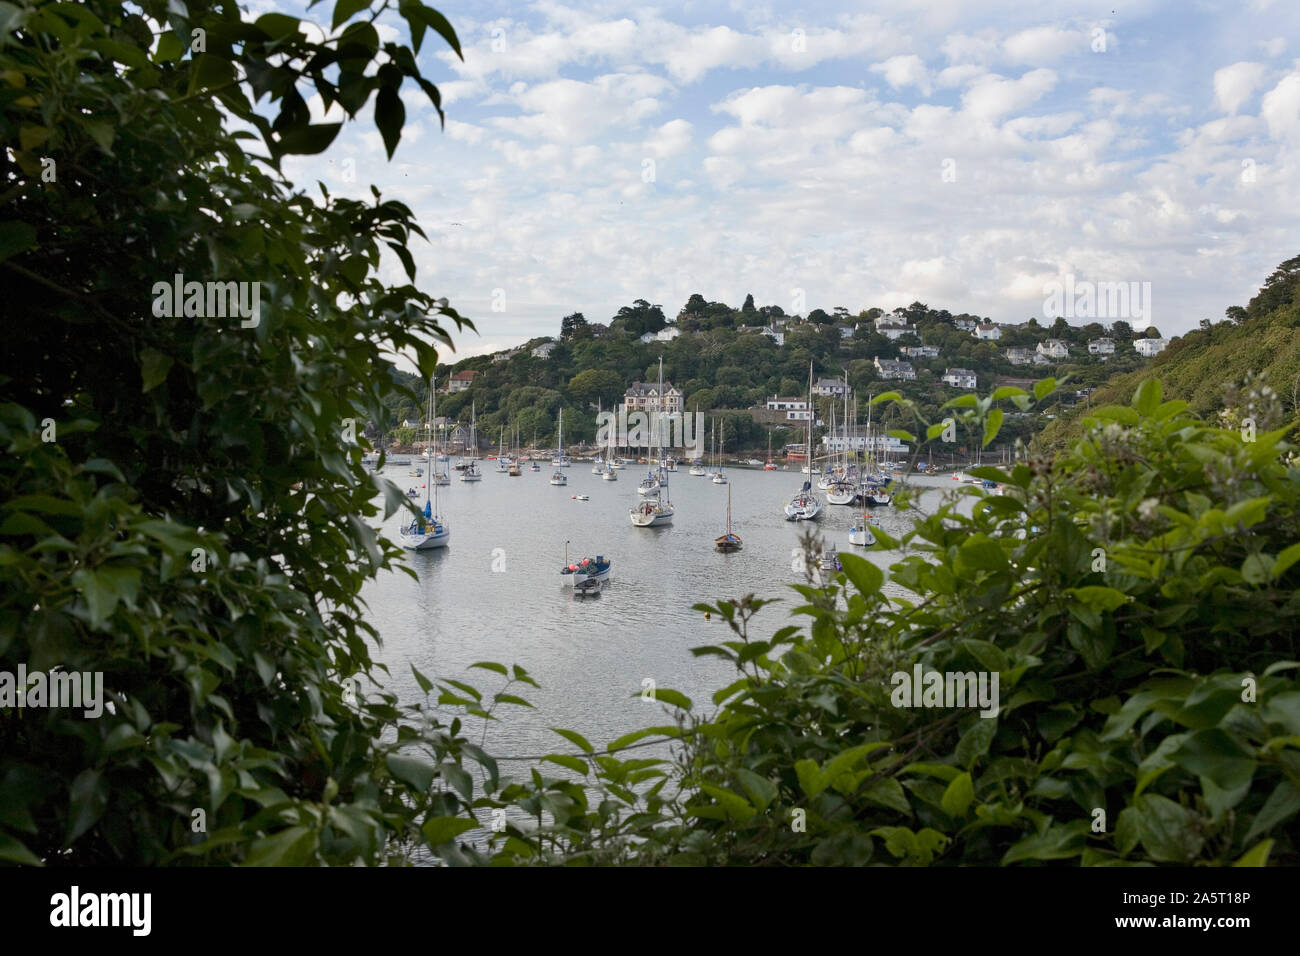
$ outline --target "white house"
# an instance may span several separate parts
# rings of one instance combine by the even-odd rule
[[[1055,339],[1048,339],[1037,344],[1036,349],[1036,353],[1050,359],[1059,359],[1067,357],[1069,353],[1068,347],[1063,340]]]
[[[453,393],[462,392],[470,388],[477,373],[475,370],[467,370],[453,374],[449,383],[449,391]]]
[[[1092,355],[1112,355],[1115,351],[1115,344],[1113,340],[1106,337],[1088,341],[1088,352]]]
[[[847,392],[848,386],[842,379],[827,379],[823,378],[818,380],[814,385],[813,389],[815,394],[819,396],[825,396],[842,397]]]
[[[876,356],[874,363],[876,369],[881,378],[888,379],[915,380],[916,375],[912,365],[907,362],[882,359]]]
[[[974,327],[973,334],[977,339],[987,341],[994,341],[1000,339],[1001,335],[1001,328],[996,323],[990,322],[983,322]]]
[[[1005,349],[1004,355],[1009,362],[1014,365],[1025,365],[1037,362],[1041,364],[1047,362],[1043,356],[1039,355],[1033,350],[1025,348],[1013,348]]]
[[[523,351],[522,347],[494,354],[492,358],[493,365],[507,361]]]
[[[909,357],[915,359],[937,359],[940,354],[940,350],[937,346],[927,345],[913,346],[902,347],[900,351]]]
[[[1154,356],[1164,350],[1168,343],[1167,339],[1138,338],[1134,340],[1134,348],[1140,354],[1146,357]]]
[[[671,341],[681,334],[681,330],[673,326],[667,326],[655,333],[655,339],[659,341]]]
[[[942,379],[944,383],[958,388],[971,389],[976,389],[977,375],[972,371],[960,368],[950,368],[945,370]]]
[[[973,332],[976,328],[977,324],[975,320],[967,319],[955,319],[953,323],[954,327],[960,331]]]
[[[907,334],[916,334],[914,326],[905,324],[901,326],[890,325],[881,327],[878,323],[876,331],[893,341]]]
[[[822,437],[821,443],[830,452],[841,452],[847,447],[851,450],[870,450],[879,457],[902,457],[910,448],[896,437],[887,435],[866,436],[860,435],[847,438],[841,435],[829,436]]]
[[[774,341],[777,346],[784,346],[785,342],[785,332],[779,330],[771,326],[761,328],[761,333]]]
[[[549,341],[538,345],[532,349],[531,354],[533,357],[544,358],[548,358],[555,347],[557,343],[553,341]]]
[[[642,334],[639,338],[642,343],[648,343],[656,341],[658,335],[654,332],[647,332]]]
[[[887,327],[905,327],[910,324],[906,316],[894,313],[887,313],[881,315],[874,320],[877,331],[881,331]]]

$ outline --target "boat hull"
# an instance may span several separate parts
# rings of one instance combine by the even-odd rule
[[[673,511],[657,511],[653,509],[647,513],[643,507],[642,509],[633,509],[630,513],[630,519],[632,524],[637,527],[655,527],[671,524],[673,516]]]
[[[444,547],[449,543],[450,531],[444,527],[439,530],[431,533],[423,533],[410,534],[403,532],[399,534],[399,540],[403,547],[409,550],[418,551],[431,550]]]

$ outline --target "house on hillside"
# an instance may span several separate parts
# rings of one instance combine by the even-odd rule
[[[912,365],[908,362],[883,359],[876,357],[874,363],[877,372],[882,379],[915,380],[916,375]]]
[[[1088,352],[1092,355],[1100,355],[1104,356],[1113,355],[1115,351],[1115,342],[1111,338],[1105,337],[1089,340],[1088,345]]]
[[[533,348],[530,353],[534,357],[545,359],[549,358],[557,343],[553,341],[546,341]]]
[[[950,368],[945,370],[942,379],[944,383],[958,388],[971,389],[976,389],[977,376],[973,371],[961,368]]]
[[[821,378],[813,386],[814,394],[824,397],[843,397],[846,393],[848,389],[847,383],[843,380],[838,378],[832,379]]]
[[[773,326],[768,326],[761,329],[761,333],[769,338],[779,347],[784,346],[785,342],[785,332],[779,330]]]
[[[995,341],[1001,338],[1001,327],[994,322],[984,322],[975,326],[972,334],[978,339],[982,341]]]
[[[680,329],[670,325],[660,330],[654,334],[656,341],[671,341],[682,334]]]
[[[625,392],[625,403],[628,411],[653,411],[671,414],[681,412],[683,405],[683,394],[669,382],[664,384],[662,394],[657,383],[642,383],[638,381],[633,383]]]
[[[1168,339],[1139,338],[1134,340],[1134,347],[1137,352],[1145,357],[1151,357],[1159,353],[1165,349],[1168,344]]]
[[[978,323],[971,319],[954,319],[953,324],[954,328],[960,331],[974,332]]]
[[[900,349],[902,353],[913,359],[936,359],[940,356],[940,351],[939,347],[930,345],[922,345],[918,346],[907,346]]]
[[[1049,360],[1044,356],[1032,349],[1024,348],[1009,348],[1004,351],[1005,358],[1013,365],[1048,364]]]
[[[915,335],[916,331],[915,327],[909,324],[904,324],[900,326],[896,325],[879,326],[878,324],[876,331],[885,336],[891,341],[895,341],[905,335],[911,334]]]
[[[477,373],[474,369],[455,373],[450,378],[449,389],[451,393],[463,392],[470,388]]]
[[[497,353],[492,356],[492,363],[495,364],[505,362],[522,352],[524,348],[521,347]]]
[[[1067,344],[1063,340],[1055,339],[1047,339],[1038,343],[1036,347],[1036,353],[1048,359],[1062,359],[1068,357],[1069,351]]]
[[[807,421],[811,416],[807,399],[797,398],[771,397],[766,402],[766,410],[770,412],[783,413],[786,421]]]

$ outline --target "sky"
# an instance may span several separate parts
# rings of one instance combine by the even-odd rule
[[[1290,0],[1068,3],[1055,2],[723,3],[513,3],[451,0],[437,4],[462,39],[463,62],[430,32],[418,61],[444,97],[445,129],[422,92],[406,92],[407,128],[390,162],[367,109],[323,155],[286,161],[286,175],[305,190],[321,179],[336,194],[367,196],[369,184],[412,207],[431,241],[414,243],[419,285],[474,320],[480,333],[458,333],[455,360],[558,334],[561,318],[572,311],[604,323],[637,297],[660,304],[671,319],[693,292],[739,307],[746,294],[789,311],[891,308],[914,301],[1011,323],[1044,316],[1051,283],[1150,283],[1149,323],[1174,336],[1247,300],[1277,264],[1300,251],[1300,5]],[[406,38],[405,24],[394,11],[377,22],[384,39]],[[294,9],[293,3],[252,0],[251,13]],[[306,15],[321,22],[333,7],[327,1]]]

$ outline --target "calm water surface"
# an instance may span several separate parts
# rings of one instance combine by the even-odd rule
[[[591,463],[574,461],[565,487],[549,486],[550,466],[512,478],[485,467],[483,481],[439,488],[441,510],[452,530],[448,548],[406,555],[419,580],[395,572],[370,583],[362,593],[384,645],[375,656],[391,669],[387,687],[406,703],[422,699],[409,665],[432,679],[452,678],[474,684],[488,697],[505,683],[500,675],[468,667],[479,660],[521,664],[542,687],[511,687],[536,708],[503,707],[504,719],[488,726],[485,746],[494,755],[537,755],[574,749],[550,727],[576,729],[598,747],[631,730],[662,722],[662,708],[638,696],[647,677],[708,707],[712,692],[736,679],[733,668],[717,658],[693,658],[690,648],[729,638],[727,626],[690,609],[697,602],[754,594],[785,599],[760,611],[754,626],[764,636],[791,622],[788,612],[804,600],[787,586],[803,579],[791,563],[806,523],[786,522],[782,509],[804,479],[796,472],[729,469],[733,529],[744,541],[743,551],[728,555],[714,552],[713,540],[725,531],[727,488],[681,470],[671,475],[671,496],[676,512],[672,526],[650,529],[632,527],[627,516],[647,466],[628,466],[613,483],[591,474]],[[570,560],[600,554],[613,559],[612,579],[600,596],[578,599],[560,575],[567,540]],[[825,505],[817,525],[829,545],[868,554],[847,544],[853,508]],[[926,489],[917,504],[928,513],[958,484],[945,476],[909,479]],[[905,515],[888,507],[874,512],[895,537],[911,524]],[[408,477],[408,466],[388,466],[383,473],[404,489],[423,480]],[[384,523],[386,535],[396,541],[400,515]],[[868,557],[885,568],[897,555],[871,552]]]

